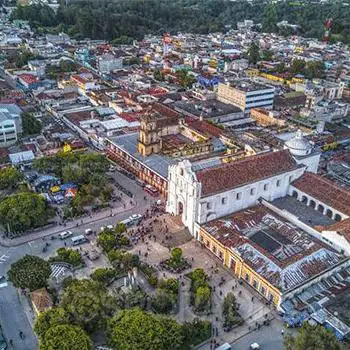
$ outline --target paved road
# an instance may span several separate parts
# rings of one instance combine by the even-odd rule
[[[0,288],[0,321],[6,340],[12,339],[14,344],[12,349],[17,350],[34,350],[38,348],[38,343],[37,339],[33,333],[32,328],[28,319],[32,317],[28,311],[28,305],[22,304],[19,297],[16,289],[9,283],[7,287]],[[58,239],[51,240],[49,236],[45,238],[38,238],[22,244],[8,247],[0,246],[0,275],[6,275],[9,269],[11,264],[27,254],[40,256],[46,258],[53,254],[58,248],[64,246],[64,242],[70,247],[70,240],[63,241]],[[132,213],[144,213],[154,200],[156,199],[147,195],[134,181],[129,179],[121,174],[113,174],[121,185],[130,190],[134,195],[135,207],[125,212],[118,214],[113,217],[108,217],[94,223],[78,226],[70,230],[76,235],[83,233],[86,228],[91,228],[99,232],[101,226],[105,226],[111,224],[115,224],[119,221],[126,218]],[[19,338],[19,330],[23,331],[25,338],[23,341]],[[47,250],[44,254],[42,250],[47,241],[49,245]],[[143,199],[146,195],[147,199]]]
[[[249,349],[250,345],[255,342],[257,342],[262,350],[283,350],[283,338],[281,334],[281,322],[273,320],[269,326],[263,327],[258,330],[248,334],[232,344],[232,350],[245,350]]]

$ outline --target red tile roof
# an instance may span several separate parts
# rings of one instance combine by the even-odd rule
[[[187,122],[189,126],[190,127],[196,130],[205,134],[205,135],[217,137],[222,134],[222,132],[223,130],[212,124],[206,121],[196,120],[189,121],[187,118]]]
[[[18,75],[18,77],[28,84],[34,83],[39,81],[38,77],[35,76],[31,74],[24,74],[26,73]]]
[[[346,189],[339,186],[330,180],[320,176],[312,173],[306,172],[303,176],[293,182],[293,186],[301,191],[306,193],[325,204],[333,208],[346,215],[350,215],[350,191]]]
[[[287,149],[282,151],[272,152],[245,158],[241,160],[234,161],[231,163],[197,171],[196,173],[198,181],[200,181],[202,185],[202,195],[205,196],[238,187],[283,173],[297,168],[298,166]]]

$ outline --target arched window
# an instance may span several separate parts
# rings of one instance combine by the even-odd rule
[[[335,214],[334,219],[336,221],[341,221],[342,219],[341,215],[337,214]]]

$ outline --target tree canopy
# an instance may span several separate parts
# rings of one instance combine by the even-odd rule
[[[341,350],[342,348],[336,337],[333,333],[322,326],[312,326],[305,322],[296,336],[286,335],[284,339],[284,349],[287,350],[329,350],[329,349],[336,350]]]
[[[257,23],[262,23],[262,31],[277,32],[283,35],[292,34],[287,27],[276,27],[279,21],[285,20],[300,27],[298,33],[309,37],[322,37],[324,33],[324,23],[327,18],[335,18],[332,30],[335,39],[350,43],[350,27],[348,19],[350,15],[350,7],[340,1],[318,2],[298,2],[281,1],[276,3],[259,1],[250,2],[240,1],[205,0],[150,0],[141,2],[137,0],[111,2],[101,1],[86,1],[72,2],[67,5],[62,3],[58,9],[56,15],[50,7],[42,4],[35,4],[28,6],[18,5],[12,15],[14,19],[28,20],[30,24],[39,30],[46,30],[57,33],[63,31],[75,38],[107,39],[116,44],[130,43],[132,39],[141,40],[145,34],[161,34],[165,32],[175,33],[180,32],[207,33],[211,32],[224,31],[243,19],[252,19]]]
[[[44,334],[40,339],[39,350],[92,350],[93,346],[92,341],[83,329],[77,326],[69,325],[56,325],[47,330]]]
[[[87,279],[82,280],[73,280],[65,289],[62,296],[61,305],[76,323],[80,325],[89,331],[91,331],[103,325],[105,319],[114,313],[116,306],[114,297],[110,296],[105,288],[100,283]]]
[[[28,288],[31,292],[46,286],[48,278],[50,277],[51,272],[51,268],[49,263],[41,258],[36,256],[27,255],[20,259],[16,262],[12,264],[8,273],[8,277],[15,287],[24,289]]]
[[[40,134],[41,130],[42,130],[42,125],[40,121],[36,118],[34,116],[32,113],[24,113],[21,115],[23,131],[23,135],[29,135]]]
[[[59,307],[60,308],[55,308],[42,312],[38,317],[35,323],[34,332],[40,337],[44,335],[50,328],[58,325],[69,324],[70,321],[69,316],[64,309]]]
[[[254,64],[254,65],[259,61],[260,57],[259,46],[254,42],[249,46],[248,51],[248,59],[249,63]]]
[[[180,325],[173,319],[145,312],[137,308],[118,312],[109,322],[108,327],[108,336],[110,345],[115,349],[126,350],[142,350],[146,349],[151,350],[173,350],[180,349],[183,341],[183,337]]]
[[[3,199],[0,203],[0,223],[10,232],[22,232],[29,229],[45,225],[47,221],[53,214],[52,210],[47,205],[44,198],[41,195],[29,192],[24,192],[22,193],[14,194]]]
[[[13,190],[23,178],[23,174],[17,169],[13,167],[8,167],[0,169],[0,190],[7,189]]]

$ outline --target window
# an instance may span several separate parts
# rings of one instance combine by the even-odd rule
[[[255,192],[255,190],[256,189],[252,188],[250,190],[250,195],[253,196]]]
[[[200,242],[203,242],[204,240],[203,236],[201,234],[200,236]]]
[[[265,295],[266,290],[265,289],[263,286],[261,286],[260,291],[261,294],[264,295]]]
[[[245,277],[245,281],[249,282],[249,276],[246,272],[244,279]]]
[[[264,184],[264,191],[267,191],[268,189],[268,184]]]
[[[258,284],[256,280],[255,280],[253,280],[253,286],[256,290],[258,286]]]
[[[222,261],[223,258],[223,254],[222,251],[219,251],[219,257]]]
[[[236,195],[236,199],[239,200],[241,199],[241,193],[237,193]]]
[[[209,211],[211,208],[211,203],[209,202],[207,202],[206,206]]]
[[[180,169],[180,175],[183,176],[184,172],[183,173],[183,169]]]
[[[278,187],[280,187],[281,181],[282,180],[277,180],[276,185]]]
[[[215,255],[217,251],[217,249],[215,245],[214,245],[213,244],[212,250]]]
[[[291,183],[293,179],[293,176],[289,176],[289,183]]]
[[[225,205],[227,202],[227,197],[223,197],[221,200],[222,205]]]

